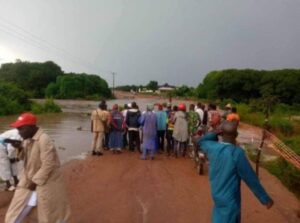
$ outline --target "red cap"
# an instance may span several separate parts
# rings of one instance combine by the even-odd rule
[[[37,120],[36,116],[31,113],[24,113],[22,114],[21,114],[15,122],[10,125],[10,126],[14,128],[18,128],[25,125],[36,125],[37,121]]]
[[[182,103],[178,105],[178,109],[182,111],[185,111],[186,109],[186,105],[183,103]]]

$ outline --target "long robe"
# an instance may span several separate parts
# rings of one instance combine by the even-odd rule
[[[262,186],[259,181],[246,157],[245,153],[241,148],[229,143],[221,143],[217,142],[218,138],[215,133],[209,133],[199,140],[199,144],[202,150],[208,155],[209,165],[209,175],[214,203],[213,216],[213,223],[239,223],[241,216],[241,198],[240,185],[241,179],[243,180],[262,204],[266,204],[271,201],[271,199]]]
[[[5,222],[8,223],[13,223],[27,204],[29,198],[31,194],[31,192],[28,187],[31,181],[37,184],[36,190],[37,194],[37,203],[38,223],[57,223],[66,222],[70,214],[70,209],[64,184],[62,175],[60,171],[60,162],[56,150],[52,141],[40,128],[32,139],[28,139],[24,141],[24,147],[21,159],[24,158],[24,170],[22,174],[18,185],[6,215]]]

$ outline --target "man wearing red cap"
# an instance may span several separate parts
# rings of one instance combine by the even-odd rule
[[[20,135],[24,140],[21,145],[13,145],[19,149],[19,158],[24,160],[24,170],[20,178],[20,180],[6,215],[5,220],[6,223],[15,223],[22,222],[30,213],[33,208],[37,205],[38,222],[60,223],[68,220],[70,213],[70,209],[62,176],[59,169],[60,165],[59,159],[54,144],[50,138],[43,130],[36,126],[37,122],[37,117],[30,113],[24,113],[15,122],[11,124],[11,127],[17,128]]]

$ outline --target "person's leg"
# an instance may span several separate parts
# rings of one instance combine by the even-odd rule
[[[141,144],[140,146],[140,137],[139,133],[140,135],[139,131],[134,131],[135,133],[134,140],[136,143],[137,151],[141,153],[142,153],[141,149],[140,148]]]
[[[128,131],[129,143],[129,149],[130,151],[134,151],[133,141],[134,139],[134,131]]]
[[[144,147],[142,147],[142,152],[141,159],[146,160],[147,153],[147,149]]]
[[[15,222],[13,223],[22,223],[23,221],[28,215],[34,207],[32,206],[30,206],[26,205],[20,214],[17,218]]]
[[[19,181],[17,176],[13,176],[14,182],[14,184],[16,187]]]
[[[167,155],[170,156],[171,152],[171,139],[170,130],[167,130],[166,133],[167,147]]]
[[[103,132],[99,132],[98,135],[98,137],[96,149],[96,155],[101,156],[99,155],[103,155],[103,142],[105,135],[105,133]]]
[[[93,132],[93,136],[92,147],[92,155],[96,155],[96,150],[98,138],[98,132]]]
[[[165,136],[166,131],[164,130],[162,130],[161,133],[161,148],[162,152],[166,152],[164,150]]]
[[[6,183],[6,187],[5,190],[10,190],[8,189],[12,186],[9,180],[6,180],[5,183]]]

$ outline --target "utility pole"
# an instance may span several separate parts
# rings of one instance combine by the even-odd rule
[[[114,95],[115,81],[115,77],[116,73],[114,72],[112,72],[113,80],[112,93]]]

